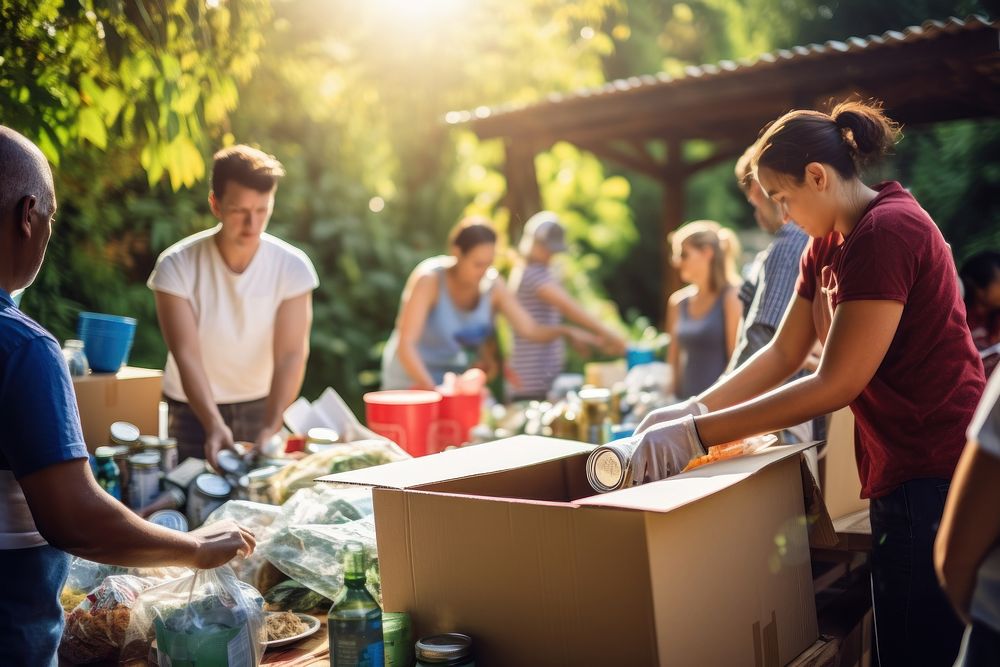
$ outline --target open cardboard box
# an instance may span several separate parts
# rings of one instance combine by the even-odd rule
[[[88,449],[91,453],[99,446],[109,444],[109,429],[111,424],[117,421],[125,421],[135,424],[142,434],[159,435],[159,406],[161,399],[162,371],[132,367],[123,367],[116,373],[96,373],[72,378],[78,406],[84,438]]]
[[[477,665],[547,665],[785,665],[810,646],[818,637],[799,454],[812,444],[769,448],[751,456],[715,463],[657,483],[595,496],[586,481],[585,462],[592,447],[584,444],[541,437],[522,436],[362,470],[327,476],[319,480],[372,486],[383,597],[386,611],[409,611],[415,637],[458,630],[474,637]]]

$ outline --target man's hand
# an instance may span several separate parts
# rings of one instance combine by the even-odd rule
[[[221,566],[238,556],[245,558],[252,554],[256,545],[256,541],[252,531],[229,520],[223,520],[204,526],[191,532],[190,536],[195,538],[199,542],[194,557],[194,566],[200,569],[209,569]]]
[[[676,420],[688,416],[700,416],[706,414],[708,411],[706,406],[695,398],[691,398],[682,402],[654,410],[646,415],[635,430],[635,434],[639,434],[658,424]]]
[[[566,336],[571,347],[580,355],[584,357],[589,357],[592,349],[601,346],[601,340],[595,335],[576,327],[568,326],[566,332]]]
[[[679,473],[694,458],[706,453],[698,435],[693,416],[689,415],[683,418],[655,425],[638,436],[639,442],[631,458],[632,486],[660,480]]]
[[[616,334],[609,332],[601,337],[600,346],[601,351],[606,355],[618,357],[625,355],[627,346],[625,340]]]
[[[228,449],[235,450],[232,432],[228,426],[223,423],[217,425],[207,432],[204,446],[205,456],[208,462],[214,469],[219,470],[217,462],[218,453],[224,449]]]

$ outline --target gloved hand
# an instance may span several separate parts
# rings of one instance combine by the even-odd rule
[[[657,481],[679,473],[693,458],[706,453],[695,426],[693,415],[687,415],[682,418],[655,425],[636,437],[638,442],[631,459],[632,486],[647,482]]]
[[[676,420],[689,415],[694,416],[700,416],[705,414],[709,411],[703,403],[698,402],[696,396],[682,402],[672,405],[656,409],[646,415],[635,430],[636,434],[642,433],[654,425]]]

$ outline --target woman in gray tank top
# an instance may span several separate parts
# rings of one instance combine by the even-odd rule
[[[731,231],[711,221],[695,221],[682,226],[672,235],[673,259],[682,280],[690,284],[671,295],[668,304],[668,329],[672,339],[667,359],[673,372],[675,393],[679,399],[700,394],[722,376],[733,352],[742,308],[735,288],[738,278],[735,268],[735,258],[739,253],[739,243]]]
[[[395,328],[384,348],[382,359],[382,389],[432,389],[441,384],[446,371],[460,373],[475,365],[477,349],[493,334],[495,314],[499,312],[505,316],[517,335],[540,342],[547,342],[567,335],[584,344],[596,344],[594,337],[573,326],[538,324],[523,308],[493,267],[496,248],[496,233],[486,218],[475,217],[462,219],[449,235],[450,256],[437,256],[424,261],[411,273],[403,293]]]

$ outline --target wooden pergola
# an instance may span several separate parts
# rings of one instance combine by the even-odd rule
[[[683,76],[649,75],[610,82],[602,87],[552,95],[535,104],[450,112],[445,119],[449,125],[470,127],[481,139],[501,138],[505,145],[506,205],[511,213],[511,235],[517,235],[525,219],[542,207],[534,164],[535,155],[559,141],[567,141],[606,160],[656,179],[663,187],[662,238],[683,223],[686,181],[698,171],[739,156],[767,123],[793,108],[826,108],[831,101],[854,95],[881,100],[890,116],[905,125],[1000,116],[1000,24],[987,18],[973,17],[966,20],[929,21],[900,31],[779,50],[753,58],[687,68]],[[712,155],[694,162],[684,160],[685,144],[693,140],[711,142]],[[676,287],[673,270],[665,270],[665,293]]]

